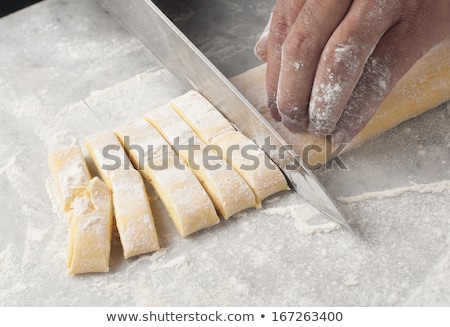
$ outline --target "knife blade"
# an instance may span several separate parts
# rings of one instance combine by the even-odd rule
[[[209,100],[220,112],[244,134],[262,148],[283,172],[293,189],[328,218],[346,228],[352,230],[350,226],[333,200],[311,171],[307,169],[301,160],[279,134],[232,84],[170,20],[151,0],[100,0],[101,5],[148,49],[172,74],[187,90],[193,89],[199,92]],[[271,147],[267,146],[269,140]]]

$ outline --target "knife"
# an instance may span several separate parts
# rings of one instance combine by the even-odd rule
[[[187,90],[193,89],[199,92],[209,100],[220,112],[244,134],[261,147],[284,173],[291,187],[295,191],[327,217],[349,230],[351,228],[331,197],[310,170],[305,167],[300,158],[283,139],[278,133],[234,86],[228,80],[162,12],[151,0],[99,0],[103,7],[113,16],[155,56]],[[267,146],[267,140],[270,140],[271,152]]]

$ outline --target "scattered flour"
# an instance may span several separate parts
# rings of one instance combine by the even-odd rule
[[[411,293],[409,297],[401,304],[405,306],[430,306],[441,307],[450,305],[450,288],[448,282],[450,275],[450,257],[447,253],[441,257],[438,263],[433,268],[430,273],[421,285],[417,286]]]
[[[7,164],[1,167],[0,168],[0,174],[4,174],[8,173],[11,169],[13,169],[16,162],[16,157],[14,156],[10,157],[9,156]]]
[[[406,187],[402,187],[394,189],[381,191],[372,192],[354,196],[346,197],[338,197],[337,200],[343,203],[355,203],[362,202],[370,200],[380,199],[395,198],[400,196],[405,193],[413,192],[424,193],[439,193],[444,192],[450,190],[450,180],[445,180],[439,182],[427,184],[414,184],[410,186]]]
[[[52,175],[53,174],[49,174],[45,181],[45,187],[52,206],[52,211],[61,219],[67,219],[66,215],[63,211],[59,205],[60,201],[60,199],[56,183]]]
[[[344,281],[344,285],[347,286],[357,286],[359,283],[359,277],[356,275],[352,274],[348,274],[345,278]]]
[[[147,268],[152,271],[161,269],[174,268],[181,269],[188,265],[189,263],[186,257],[187,256],[181,255],[163,263],[154,263]]]
[[[318,212],[309,205],[307,204],[303,204],[299,205],[291,205],[283,207],[276,207],[264,209],[260,213],[271,215],[274,215],[286,217],[293,218],[295,222],[295,227],[301,234],[306,235],[313,235],[319,233],[328,233],[340,229],[340,226],[336,223],[328,220],[322,217],[319,212]]]

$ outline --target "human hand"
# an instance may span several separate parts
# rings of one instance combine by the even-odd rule
[[[363,129],[379,106],[395,85],[410,68],[430,49],[450,34],[450,0],[277,0],[267,30],[255,47],[255,51],[259,58],[267,62],[266,86],[271,114],[276,120],[281,120],[288,129],[294,132],[308,130],[313,134],[321,136],[333,133],[333,143],[347,143]]]

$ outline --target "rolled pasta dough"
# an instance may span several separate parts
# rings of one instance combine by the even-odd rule
[[[397,84],[381,105],[366,127],[345,147],[344,151],[348,151],[362,144],[367,140],[380,134],[407,120],[450,100],[450,37],[448,37],[419,60]],[[264,64],[248,71],[231,79],[232,82],[246,97],[266,118],[289,144],[293,145],[294,149],[299,155],[303,155],[305,147],[311,145],[317,145],[325,150],[325,138],[313,136],[309,133],[302,133],[298,134],[289,132],[281,123],[275,121],[270,115],[267,105],[267,98],[265,88],[265,81],[266,65]],[[318,153],[313,153],[313,158],[309,158],[314,162],[322,163],[333,158],[326,158],[325,151]]]

